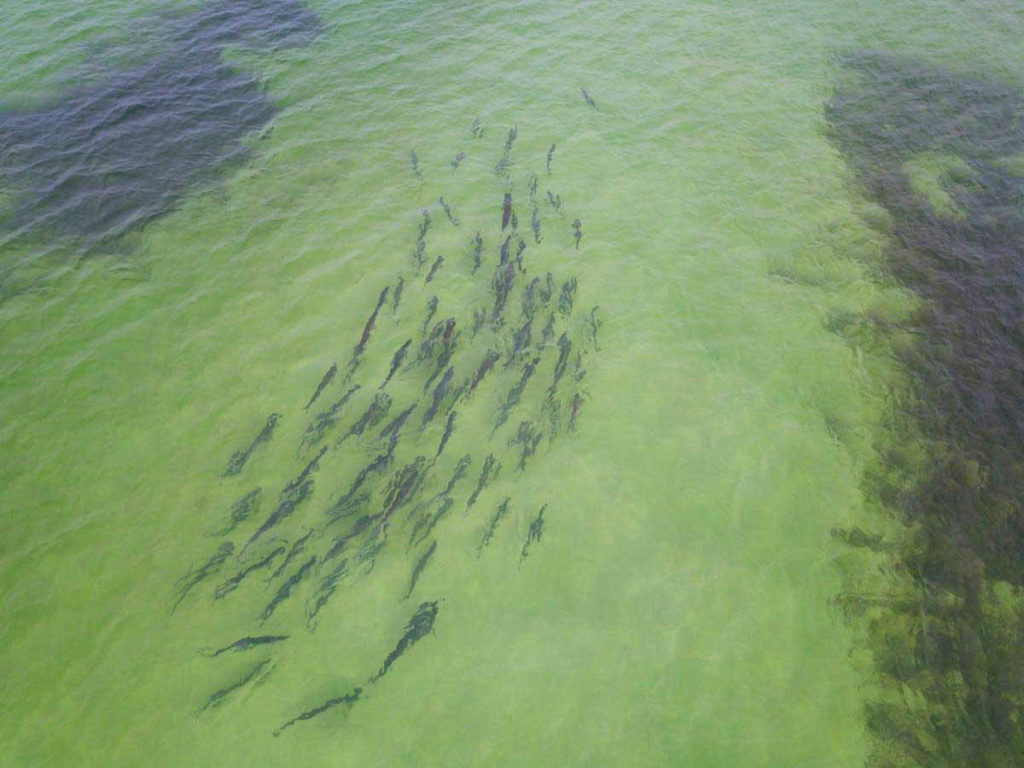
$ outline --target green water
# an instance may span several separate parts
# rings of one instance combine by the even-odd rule
[[[857,634],[828,603],[841,586],[830,528],[873,520],[860,486],[901,372],[884,350],[854,345],[825,328],[830,313],[875,310],[905,316],[914,302],[871,270],[884,244],[824,132],[823,112],[841,51],[879,48],[1020,83],[1024,11],[1011,2],[533,3],[426,4],[316,1],[329,32],[313,46],[262,56],[239,52],[237,61],[262,73],[279,114],[247,165],[134,236],[126,248],[80,260],[20,243],[0,252],[4,278],[0,318],[0,764],[13,766],[160,765],[858,766],[871,749],[861,710],[868,684]],[[267,593],[254,589],[215,605],[208,586],[170,614],[175,580],[210,556],[231,502],[259,481],[273,495],[302,465],[294,450],[307,420],[301,409],[331,361],[345,362],[382,287],[408,271],[421,206],[433,205],[434,252],[447,254],[435,292],[456,309],[480,296],[469,271],[471,231],[497,225],[503,188],[493,170],[511,126],[518,128],[513,179],[518,200],[531,170],[566,202],[564,220],[545,207],[545,241],[526,253],[532,270],[579,276],[578,311],[600,306],[599,349],[588,354],[579,427],[543,444],[526,472],[507,466],[471,514],[458,509],[437,534],[438,551],[417,585],[416,599],[443,599],[436,626],[356,705],[271,736],[284,721],[365,681],[381,665],[419,600],[401,601],[414,557],[398,550],[340,592],[309,633],[300,611],[274,618],[293,637],[273,654],[273,674],[196,718],[195,710],[269,654],[205,658],[195,651],[253,633]],[[0,97],[19,107],[61,90],[72,72],[90,66],[88,40],[129,35],[157,3],[2,3]],[[421,275],[401,312],[383,315],[363,366],[384,372],[394,346],[419,327],[427,296]],[[500,398],[497,390],[473,403],[449,450],[483,456]],[[225,462],[277,410],[284,414],[279,435],[235,478],[222,479]],[[367,459],[340,453],[321,469],[311,516]],[[496,504],[508,495],[512,512],[479,558],[476,545]],[[529,522],[548,503],[543,539],[519,562]],[[464,224],[456,231],[435,204],[440,194],[455,204]],[[497,231],[489,231],[485,258],[497,259]],[[582,221],[583,239],[574,250],[569,221]],[[410,172],[409,151],[417,151],[424,182]],[[543,167],[550,144],[557,143],[550,180]],[[539,386],[523,407],[540,407]]]

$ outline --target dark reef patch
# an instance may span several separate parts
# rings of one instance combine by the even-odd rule
[[[878,462],[865,476],[869,496],[900,524],[892,542],[868,532],[840,538],[853,549],[880,560],[886,582],[881,587],[868,576],[849,578],[837,602],[865,631],[879,690],[866,707],[867,724],[875,740],[871,766],[1024,766],[1024,468],[1024,182],[1019,163],[1024,147],[1024,93],[1015,87],[877,53],[844,56],[838,84],[826,110],[831,141],[839,149],[865,195],[887,211],[891,241],[885,268],[922,302],[911,321],[917,341],[898,350],[909,380],[889,433],[878,447]]]
[[[66,93],[49,104],[31,110],[0,112],[0,188],[14,198],[9,211],[0,218],[8,242],[31,234],[68,237],[86,251],[113,240],[173,210],[183,197],[222,175],[229,168],[245,160],[250,152],[241,139],[266,125],[276,112],[258,76],[224,61],[221,54],[227,44],[262,51],[307,44],[323,31],[318,17],[294,0],[219,0],[177,19],[159,21],[159,49],[132,51],[127,58],[138,62],[103,82]]]

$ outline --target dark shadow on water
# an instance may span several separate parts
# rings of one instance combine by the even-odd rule
[[[0,191],[12,201],[0,221],[0,242],[31,238],[64,237],[86,252],[120,237],[171,211],[187,195],[246,159],[249,151],[241,139],[266,125],[276,111],[257,75],[226,63],[221,56],[226,45],[263,51],[308,44],[323,31],[318,17],[294,0],[219,0],[181,18],[161,21],[159,50],[145,58],[145,49],[130,57],[141,62],[95,85],[65,93],[48,105],[26,111],[0,112]]]
[[[1024,94],[1015,87],[877,53],[860,53],[845,57],[833,97],[826,109],[830,135],[865,194],[888,212],[891,223],[887,268],[896,279],[923,300],[912,322],[921,340],[901,353],[911,383],[893,429],[878,447],[879,462],[865,477],[870,496],[903,524],[883,567],[890,576],[887,591],[870,594],[849,583],[837,601],[865,629],[880,691],[866,706],[867,724],[875,740],[871,766],[1024,766],[1024,514],[1024,183],[1020,161],[1024,146]],[[866,548],[847,536],[847,545]]]

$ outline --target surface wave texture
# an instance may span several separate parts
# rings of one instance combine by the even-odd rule
[[[0,766],[598,766],[954,768],[1023,765],[1024,499],[1024,260],[1024,10],[1016,0],[544,3],[311,0],[0,0],[0,637]]]

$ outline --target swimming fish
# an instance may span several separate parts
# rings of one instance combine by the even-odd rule
[[[252,564],[245,567],[233,576],[226,580],[215,589],[214,596],[217,601],[236,589],[245,578],[252,572],[269,566],[280,554],[284,553],[286,547],[282,544],[273,550],[263,558]]]
[[[485,460],[476,487],[468,499],[466,508],[467,512],[475,504],[479,495],[483,490],[497,475],[500,471],[501,465],[493,454],[489,454]]]
[[[473,241],[474,250],[473,251],[473,274],[477,271],[481,265],[481,256],[483,245],[481,234],[478,230]]]
[[[449,412],[447,422],[440,442],[434,457],[435,460],[441,455],[454,430],[455,422],[458,412],[453,410]]]
[[[544,523],[544,514],[547,508],[546,504],[540,508],[537,516],[530,524],[527,538],[524,544],[521,552],[520,563],[527,558],[531,543],[540,541],[543,533]]]
[[[453,169],[453,171],[457,169],[465,158],[467,154],[464,152],[458,152],[450,163]]]
[[[504,197],[502,215],[502,231],[508,226],[512,213],[512,197],[510,193],[505,193]]]
[[[270,663],[271,659],[264,659],[256,664],[238,680],[230,685],[217,691],[209,697],[207,701],[193,715],[198,718],[206,709],[214,708],[222,704],[229,695],[243,687],[253,680]]]
[[[193,588],[212,574],[217,572],[226,559],[234,552],[234,544],[230,541],[221,543],[215,553],[210,557],[208,561],[198,568],[191,571],[180,579],[177,584],[179,585],[178,596],[170,609],[172,614]]]
[[[443,197],[439,197],[439,202],[445,212],[447,217],[452,224],[457,227],[460,226],[460,221],[455,215],[451,206],[446,202]]]
[[[253,452],[261,445],[269,441],[282,414],[272,413],[268,417],[264,426],[248,447],[242,451],[236,451],[231,458],[224,473],[224,477],[237,475],[240,473]]]
[[[405,357],[412,342],[411,337],[403,343],[393,356],[390,369],[385,379],[378,389],[383,389],[389,382],[403,362]]]
[[[375,682],[385,675],[398,658],[411,648],[416,643],[432,631],[439,610],[437,601],[422,602],[406,625],[405,632],[392,652],[388,655],[379,671],[369,681]]]
[[[431,267],[425,279],[425,285],[431,282],[441,267],[444,261],[443,255],[438,255]]]
[[[215,534],[217,536],[223,536],[231,532],[237,525],[246,520],[257,507],[259,498],[261,497],[262,491],[262,487],[257,487],[236,501],[231,507],[230,518],[226,526]]]
[[[498,526],[507,514],[511,497],[506,497],[500,504],[496,510],[477,548],[477,556],[479,557],[485,547],[489,544],[495,533]]]
[[[418,580],[423,571],[427,566],[437,547],[436,539],[421,557],[414,567],[412,573],[409,587],[405,596],[403,599],[408,599],[414,590]]]
[[[581,220],[578,218],[573,221],[572,225],[574,234],[575,243],[575,247],[578,251],[580,242],[582,235],[582,229]]]
[[[285,723],[273,732],[273,737],[278,737],[283,731],[299,722],[311,719],[324,712],[341,705],[346,705],[350,707],[361,698],[362,688],[356,687],[351,692],[346,695],[329,699],[318,706],[303,712],[291,720]]]
[[[554,142],[550,148],[547,155],[547,171],[549,175],[551,172],[551,165],[556,148],[556,144]]]
[[[423,178],[422,174],[420,170],[418,157],[414,149],[410,154],[410,158],[413,172],[416,179],[421,181]]]
[[[597,110],[597,105],[587,92],[586,90],[582,89],[580,90],[582,97],[587,105]]]
[[[305,578],[314,566],[317,560],[317,556],[312,556],[287,580],[283,583],[271,601],[264,609],[261,615],[261,619],[265,620],[269,619],[279,604],[289,597],[297,584]]]
[[[266,635],[258,636],[244,637],[228,645],[213,652],[204,649],[199,651],[203,655],[212,658],[230,651],[237,652],[241,652],[264,645],[278,643],[288,639],[290,635]]]

